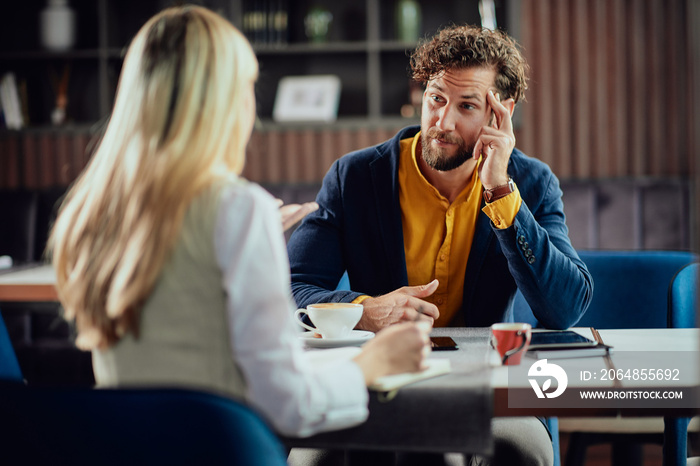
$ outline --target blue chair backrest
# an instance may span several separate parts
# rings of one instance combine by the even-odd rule
[[[84,388],[52,389],[17,386],[0,386],[0,437],[3,445],[0,454],[3,464],[52,464],[83,465],[224,464],[244,466],[263,465],[286,466],[286,454],[279,440],[259,415],[247,406],[234,400],[209,393],[182,389],[88,389]]]
[[[336,288],[336,290],[351,290],[349,278],[347,271],[346,271],[341,278]]]
[[[682,268],[674,277],[669,288],[668,297],[668,326],[674,328],[692,328],[696,327],[698,307],[698,295],[697,291],[700,274],[700,263],[693,263]]]
[[[19,382],[23,382],[23,376],[5,324],[1,313],[0,315],[0,380],[4,381]]]
[[[698,260],[698,255],[687,251],[659,251],[641,250],[637,251],[583,250],[578,252],[591,274],[594,282],[592,301],[587,311],[575,326],[603,328],[667,328],[668,289],[672,279],[683,266]],[[523,296],[518,292],[514,301],[513,320],[533,323],[537,323]]]

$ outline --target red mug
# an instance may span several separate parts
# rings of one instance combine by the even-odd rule
[[[491,325],[491,345],[498,351],[503,365],[519,365],[523,355],[527,350],[531,337],[531,325],[527,323],[499,323]]]

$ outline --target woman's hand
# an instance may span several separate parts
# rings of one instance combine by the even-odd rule
[[[406,322],[392,325],[378,332],[375,337],[364,345],[360,354],[353,359],[358,364],[364,375],[366,384],[370,386],[377,378],[389,375],[408,372],[417,372],[423,370],[427,367],[425,362],[431,350],[429,336],[432,326],[426,321]]]
[[[315,202],[309,202],[302,204],[290,204],[284,205],[282,200],[278,199],[279,207],[283,228],[284,231],[288,230],[307,215],[312,212],[318,209],[319,205]]]

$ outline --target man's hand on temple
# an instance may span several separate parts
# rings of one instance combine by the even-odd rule
[[[437,279],[425,285],[403,287],[392,292],[378,297],[365,299],[362,303],[364,307],[363,315],[356,328],[377,332],[383,328],[399,322],[406,321],[426,320],[432,324],[439,316],[438,308],[433,304],[421,299],[432,295],[437,289],[439,283]]]
[[[474,149],[474,159],[483,156],[483,161],[479,168],[479,175],[485,188],[488,189],[508,183],[508,176],[507,169],[510,156],[515,146],[515,139],[511,117],[515,104],[512,98],[501,102],[500,97],[489,90],[487,101],[493,112],[493,118],[491,124],[482,128]]]

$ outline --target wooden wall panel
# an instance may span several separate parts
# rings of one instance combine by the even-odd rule
[[[39,188],[48,188],[59,183],[60,175],[57,170],[55,159],[56,153],[55,134],[44,133],[38,136],[38,143],[36,148],[37,152],[36,157],[38,165],[36,169],[37,182]]]
[[[253,181],[268,184],[312,184],[320,182],[332,163],[345,153],[382,142],[393,136],[399,128],[352,128],[327,126],[329,127],[300,129],[290,128],[261,129],[254,132],[247,148],[247,158],[243,175]],[[42,130],[19,132],[0,132],[0,189],[44,189],[67,186],[78,177],[88,162],[96,143],[94,136],[87,130],[63,130]]]
[[[9,189],[15,189],[20,186],[21,174],[20,145],[20,138],[15,134],[9,133],[4,138],[0,138],[0,188]]]
[[[400,127],[391,128],[381,127],[372,128],[356,127],[325,127],[323,128],[289,129],[260,129],[255,132],[248,146],[247,162],[243,174],[247,179],[268,185],[282,183],[307,185],[319,183],[334,161],[346,153],[382,142],[394,136]]]
[[[89,161],[91,152],[95,149],[96,140],[94,140],[94,136],[86,132],[77,132],[71,136],[72,142],[72,160],[73,162],[71,168],[72,174],[71,181],[77,178]]]
[[[552,74],[553,90],[552,108],[553,120],[550,126],[555,122],[559,122],[557,132],[552,135],[555,143],[554,151],[550,158],[558,173],[565,177],[570,177],[573,169],[570,158],[558,156],[558,154],[570,153],[572,146],[572,128],[571,124],[572,116],[568,103],[570,99],[570,85],[571,75],[568,67],[562,66],[559,73]],[[552,19],[552,41],[554,45],[554,56],[553,63],[562,63],[568,61],[570,56],[569,50],[571,41],[568,26],[569,11],[566,4],[567,0],[557,0],[554,6],[554,12]]]
[[[69,137],[65,133],[56,134],[54,151],[55,151],[55,177],[59,186],[67,186],[72,180],[70,162],[70,150],[71,142]]]
[[[22,175],[23,186],[29,189],[35,189],[39,188],[38,178],[37,175],[39,168],[37,157],[37,151],[36,134],[28,134],[23,137],[22,143],[23,157],[23,171]]]
[[[646,82],[648,70],[645,64],[646,41],[647,37],[644,28],[644,0],[633,0],[629,2],[626,35],[627,42],[625,46],[628,52],[625,56],[626,68],[624,72],[628,78],[628,91],[620,103],[629,109],[627,116],[629,124],[623,133],[626,137],[627,143],[627,157],[629,165],[625,168],[632,176],[640,176],[647,172],[645,165],[646,158],[645,123],[648,117],[647,110]]]
[[[518,130],[518,146],[527,153],[549,163],[561,178],[602,178],[640,176],[685,177],[694,173],[693,153],[691,155],[693,112],[688,96],[693,90],[689,59],[688,0],[521,0],[521,43],[531,68],[531,80],[526,102],[522,104],[522,122]]]
[[[624,96],[627,88],[624,61],[619,58],[626,54],[626,44],[622,32],[612,36],[608,44],[606,59],[606,69],[607,99],[605,113],[609,115],[608,126],[608,140],[604,157],[607,161],[608,170],[611,177],[621,177],[626,175],[627,160],[626,156],[616,156],[613,154],[627,154],[627,145],[623,135],[627,127],[627,110],[624,105],[620,105],[617,96]],[[610,31],[623,24],[626,16],[625,7],[621,1],[615,1],[606,14],[605,28]]]
[[[80,128],[76,129],[46,130],[32,130],[20,132],[8,131],[0,133],[0,189],[48,189],[56,187],[66,187],[79,176],[90,158],[90,152],[94,145],[94,135],[87,129]]]

